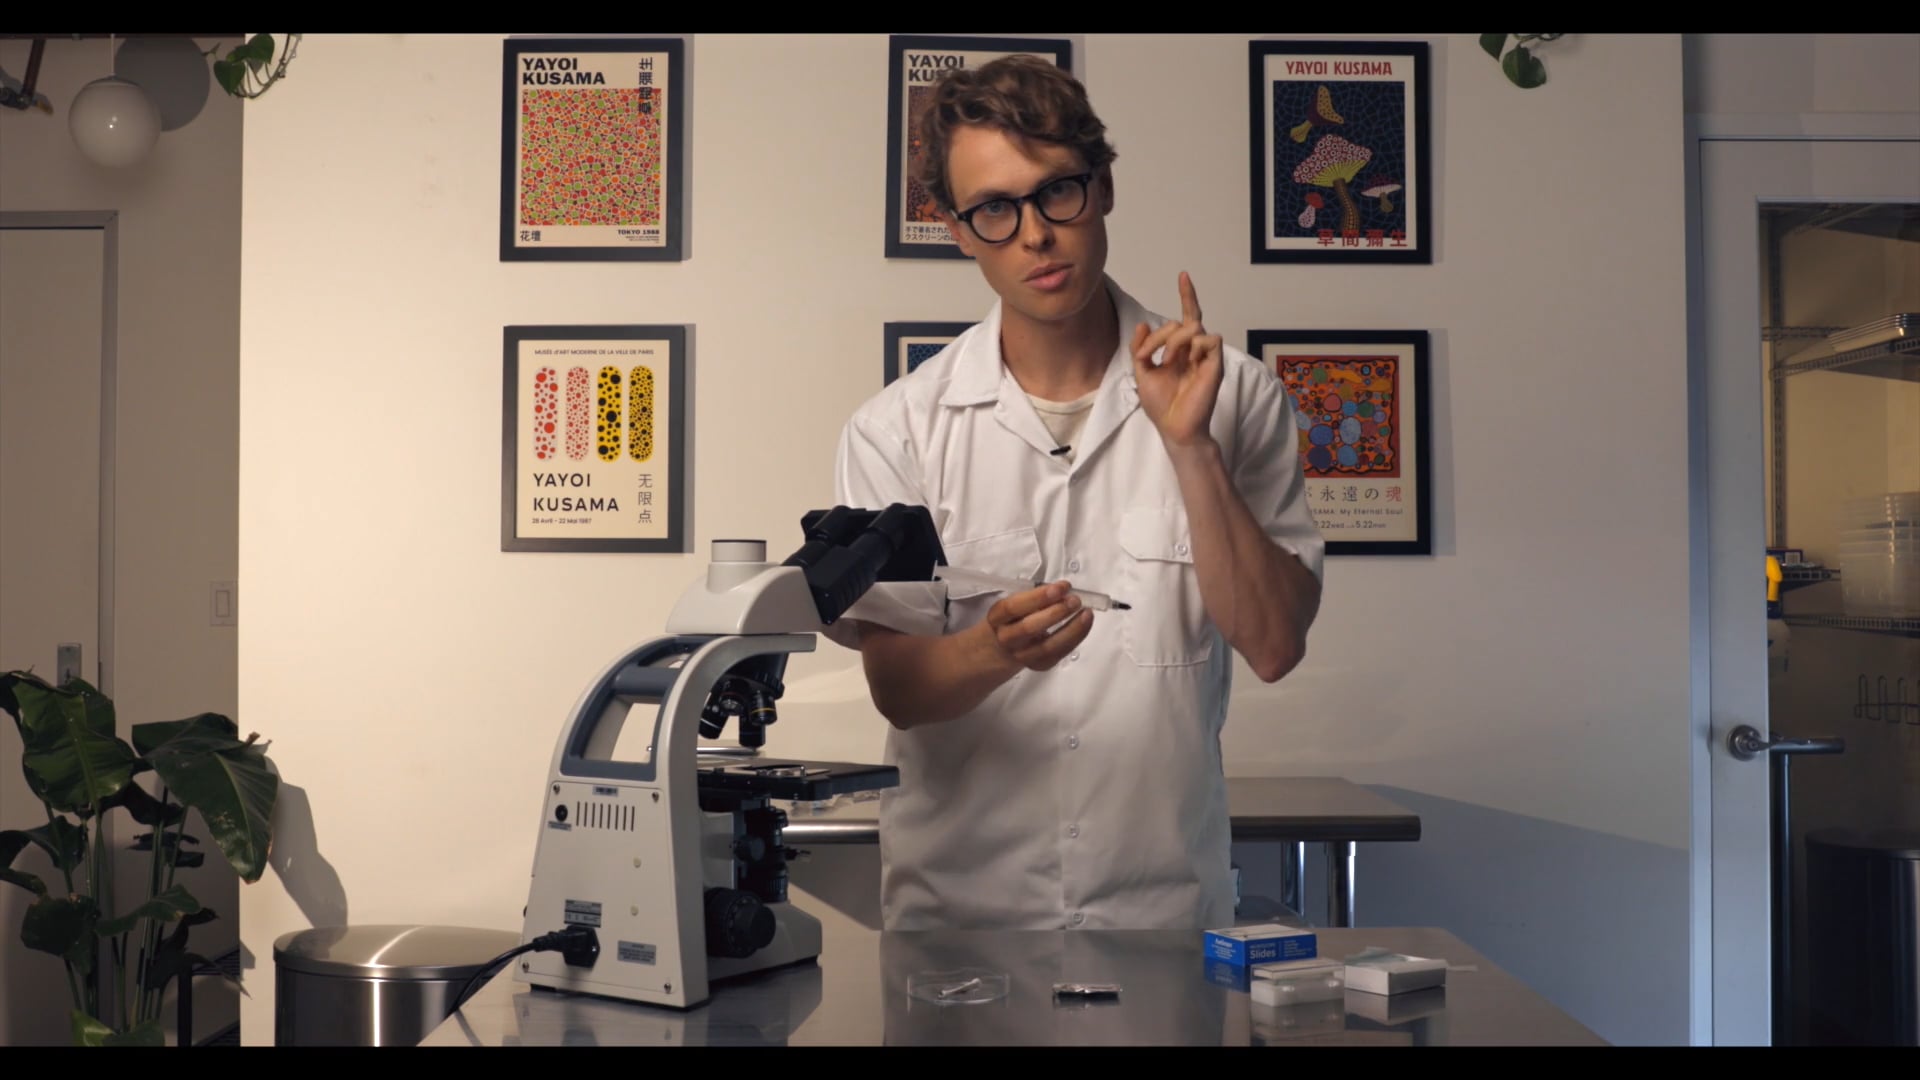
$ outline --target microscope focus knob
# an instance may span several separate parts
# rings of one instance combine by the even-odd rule
[[[730,888],[708,888],[705,893],[705,912],[707,951],[709,955],[728,958],[745,958],[772,942],[776,928],[774,915],[754,894]]]

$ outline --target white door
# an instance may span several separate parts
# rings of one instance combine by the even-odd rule
[[[1766,349],[1763,332],[1769,309],[1765,216],[1791,205],[1869,206],[1920,202],[1920,139],[1702,139],[1698,144],[1696,204],[1698,213],[1694,393],[1696,671],[1709,672],[1696,716],[1695,788],[1710,791],[1710,815],[1696,820],[1695,898],[1695,1002],[1711,1001],[1710,1016],[1696,1016],[1695,1031],[1718,1045],[1769,1045],[1774,1039],[1772,924],[1776,909],[1770,853],[1770,753],[1736,754],[1728,742],[1740,727],[1752,728],[1761,746],[1779,737],[1842,736],[1854,751],[1856,740],[1843,722],[1852,701],[1834,701],[1831,717],[1815,716],[1811,731],[1778,727],[1770,682],[1765,550],[1777,532],[1768,466],[1776,423]],[[1897,381],[1920,378],[1920,351],[1889,357]],[[1838,759],[1794,757],[1789,772],[1798,786],[1804,773]],[[1901,632],[1900,619],[1876,630]],[[1801,543],[1789,535],[1776,538],[1786,547]]]
[[[79,675],[99,687],[101,431],[105,230],[94,228],[0,228],[0,670],[31,669],[52,683],[61,680],[59,645],[78,645]],[[70,992],[59,960],[27,949],[19,941],[21,920],[31,896],[16,886],[0,883],[0,1046],[68,1043]],[[11,718],[0,714],[0,829],[29,829],[46,825],[45,810],[22,779],[20,737]],[[14,863],[58,890],[64,882],[41,851],[30,846]]]

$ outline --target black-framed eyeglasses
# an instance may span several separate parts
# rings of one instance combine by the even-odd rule
[[[1011,239],[1020,229],[1025,204],[1031,202],[1044,219],[1055,224],[1069,224],[1085,210],[1088,200],[1088,188],[1094,174],[1090,172],[1072,176],[1056,178],[1028,195],[1020,197],[998,197],[984,201],[967,210],[956,214],[984,243],[997,244]]]

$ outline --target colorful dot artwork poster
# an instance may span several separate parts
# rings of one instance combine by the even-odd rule
[[[1253,41],[1251,48],[1252,258],[1254,262],[1432,262],[1428,223],[1426,69],[1427,48],[1424,43]]]
[[[683,327],[510,327],[507,331],[503,482],[503,550],[681,551],[682,470],[678,434],[685,334]]]
[[[1425,333],[1353,332],[1354,340],[1275,331],[1253,331],[1250,349],[1286,389],[1309,506],[1331,553],[1428,553]]]
[[[1071,42],[1065,39],[898,36],[890,37],[886,256],[892,258],[965,258],[942,220],[938,203],[917,178],[917,165],[922,156],[919,120],[939,80],[951,70],[975,69],[995,59],[1018,53],[1036,55],[1071,70]]]
[[[508,38],[503,108],[502,257],[509,259],[679,259],[681,246],[678,152],[682,136],[680,40],[558,41]]]

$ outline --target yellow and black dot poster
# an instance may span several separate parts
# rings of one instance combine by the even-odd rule
[[[684,552],[683,426],[687,326],[518,326],[505,328],[502,491],[502,551],[555,551]]]

